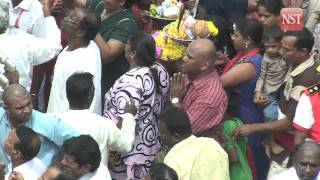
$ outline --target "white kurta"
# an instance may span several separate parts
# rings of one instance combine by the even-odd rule
[[[10,28],[10,31],[15,32],[13,29],[18,28],[26,32],[34,35],[41,38],[45,37],[45,28],[44,17],[42,8],[42,4],[37,0],[24,0],[21,2],[15,7],[12,6],[12,4],[11,0],[5,0],[7,3],[9,8],[10,18],[9,24]]]
[[[16,67],[18,71],[19,75],[19,83],[26,87],[29,91],[31,85],[32,77],[32,69],[34,65],[38,65],[46,62],[50,60],[58,54],[62,48],[61,43],[61,33],[57,26],[54,18],[51,16],[45,18],[46,31],[44,39],[38,38],[25,32],[21,32],[17,34],[11,35],[9,33],[1,34],[0,37],[0,51],[9,58],[9,59]]]
[[[44,172],[47,168],[42,161],[35,157],[31,160],[24,163],[16,167],[12,170],[12,166],[11,163],[8,165],[9,173],[6,174],[5,179],[6,180],[10,179],[9,178],[9,176],[12,172],[13,171],[21,173],[26,180],[35,180],[39,178]]]
[[[121,116],[123,120],[121,129],[117,128],[115,124],[111,120],[93,113],[89,112],[88,108],[83,110],[70,110],[67,112],[60,114],[56,114],[61,120],[78,131],[83,134],[87,134],[94,138],[99,146],[103,164],[107,165],[108,161],[109,149],[111,149],[120,152],[127,152],[131,150],[135,136],[135,129],[136,123],[133,115],[128,113]]]
[[[90,111],[101,115],[101,64],[100,51],[98,47],[94,41],[91,41],[87,47],[83,48],[79,48],[75,50],[71,51],[67,51],[68,46],[64,49],[58,57],[55,65],[53,79],[52,84],[48,106],[47,113],[61,113],[65,112],[69,109],[69,105],[66,94],[66,82],[69,77],[73,74],[77,72],[87,72],[91,73],[94,77],[93,81],[95,88],[94,97],[92,103],[90,107]]]
[[[85,174],[78,179],[80,180],[111,180],[111,178],[108,168],[102,163],[100,163],[100,165],[96,171],[94,172]]]

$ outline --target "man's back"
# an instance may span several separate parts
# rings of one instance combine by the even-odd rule
[[[163,162],[175,170],[181,180],[213,180],[211,179],[228,180],[229,178],[229,174],[228,157],[226,153],[222,148],[214,139],[202,137],[198,138],[193,135],[182,141],[177,144],[169,151]]]
[[[130,150],[131,148],[134,137],[135,123],[134,117],[126,114],[122,116],[124,120],[123,125],[123,129],[122,127],[120,131],[111,120],[93,113],[89,112],[88,108],[83,110],[70,110],[67,112],[60,114],[56,115],[64,122],[80,132],[82,134],[86,134],[91,136],[98,143],[102,158],[101,162],[103,162],[106,166],[108,163],[108,157],[109,151],[110,146],[114,150],[119,151],[123,151]]]

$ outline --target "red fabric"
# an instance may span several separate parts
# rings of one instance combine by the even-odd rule
[[[309,134],[310,138],[314,140],[319,143],[320,143],[320,92],[315,92],[317,93],[308,95],[308,89],[305,90],[305,91],[309,98],[312,106],[313,115],[314,119],[314,123],[312,127],[309,132]]]
[[[132,11],[139,28],[139,29],[144,31],[145,32],[151,32],[152,28],[152,23],[150,19],[146,20],[148,21],[142,19],[141,14],[141,9],[138,4],[133,4],[131,8]]]
[[[300,126],[300,125],[293,123],[292,126],[294,128],[297,130],[302,132],[308,134],[310,129],[306,129],[306,128]]]
[[[290,152],[294,152],[295,148],[294,140],[294,136],[290,134],[286,133],[280,133],[282,134],[277,134],[274,138],[277,143],[287,148]]]
[[[257,180],[257,176],[256,167],[253,155],[253,153],[249,145],[247,145],[247,157],[249,166],[252,173],[252,176],[253,180]]]
[[[251,57],[259,53],[260,51],[260,49],[258,48],[256,49],[255,49],[246,53],[241,52],[239,53],[227,63],[223,70],[223,74],[230,70],[236,63],[240,61],[249,57]]]
[[[220,125],[226,109],[227,105],[227,96],[216,72],[212,72],[212,73],[206,76],[191,82],[190,83],[187,91],[185,96],[183,100],[183,106],[189,117],[191,124],[192,129],[192,133],[198,136],[216,137],[214,135],[222,135]]]

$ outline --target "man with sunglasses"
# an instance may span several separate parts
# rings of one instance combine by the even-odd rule
[[[66,94],[66,81],[71,75],[77,72],[90,72],[94,77],[94,82],[95,90],[93,100],[90,106],[89,110],[100,115],[101,113],[101,60],[99,48],[93,40],[99,30],[100,22],[100,17],[91,9],[84,7],[77,7],[68,14],[64,19],[61,26],[61,30],[67,34],[68,44],[58,57],[56,62],[50,95],[47,112],[52,113],[64,113],[69,109],[69,105]]]

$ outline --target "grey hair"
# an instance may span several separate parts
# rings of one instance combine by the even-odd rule
[[[6,2],[2,0],[0,0],[0,34],[2,34],[7,30],[9,23],[9,10],[8,6]]]

